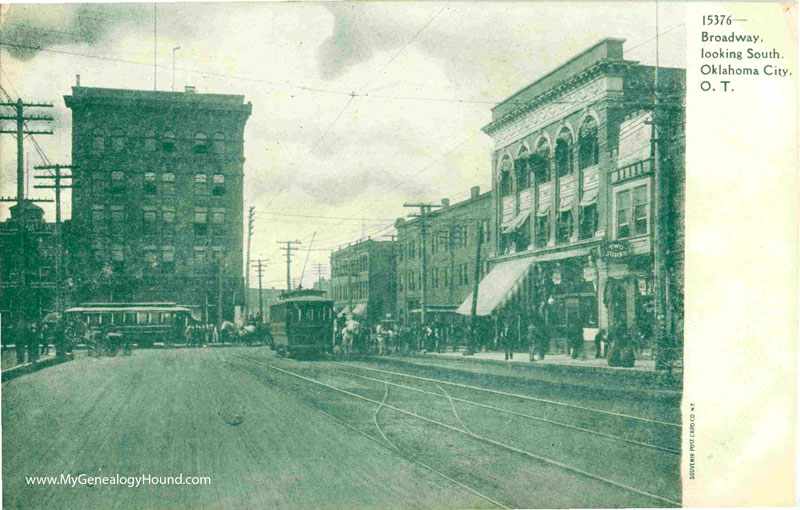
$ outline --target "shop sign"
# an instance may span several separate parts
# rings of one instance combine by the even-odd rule
[[[622,259],[628,257],[630,254],[630,247],[628,243],[624,241],[612,241],[614,242],[609,242],[604,245],[604,257],[608,259]]]

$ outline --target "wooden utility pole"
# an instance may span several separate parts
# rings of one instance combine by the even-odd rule
[[[480,278],[481,256],[481,251],[483,235],[483,231],[481,222],[477,220],[477,232],[476,253],[471,307],[470,322],[471,335],[470,344],[468,347],[468,352],[472,354],[472,348],[476,335],[477,307],[479,287]]]
[[[72,184],[66,185],[62,184],[62,179],[72,179],[72,175],[62,175],[61,170],[67,168],[72,169],[77,167],[72,165],[41,165],[33,167],[38,170],[53,170],[53,175],[41,175],[33,176],[37,179],[53,179],[53,185],[35,185],[34,188],[55,189],[56,231],[58,249],[56,255],[56,311],[60,313],[63,311],[63,295],[62,291],[63,273],[63,265],[62,261],[63,247],[61,212],[61,189],[72,189]]]
[[[245,318],[249,317],[250,309],[249,297],[250,279],[250,256],[251,240],[253,232],[254,216],[255,213],[253,205],[249,209],[249,210],[247,245],[245,273],[245,286],[246,290],[245,295]]]
[[[254,263],[253,267],[257,268],[259,296],[259,313],[260,319],[263,324],[264,321],[263,305],[262,286],[262,262],[267,262],[261,259],[257,259]]]
[[[15,110],[15,115],[0,115],[0,120],[10,120],[16,123],[15,129],[11,130],[0,129],[0,133],[5,134],[12,134],[16,135],[17,141],[17,195],[16,200],[18,205],[21,205],[25,199],[24,177],[24,147],[23,143],[25,135],[32,135],[37,134],[48,135],[52,135],[54,131],[43,131],[26,129],[26,121],[52,121],[54,117],[41,115],[30,115],[26,116],[24,113],[24,108],[52,108],[53,104],[41,103],[24,103],[21,98],[14,102],[0,103],[0,106],[11,107]]]
[[[427,235],[426,216],[434,207],[442,207],[438,204],[418,203],[404,203],[403,207],[412,207],[419,208],[419,214],[412,214],[411,217],[419,217],[421,222],[421,250],[422,254],[421,261],[422,266],[421,273],[421,324],[425,325],[426,321],[427,295],[427,246],[426,241]]]
[[[292,287],[291,274],[291,252],[294,250],[293,245],[298,244],[302,244],[298,239],[293,241],[278,241],[278,244],[286,244],[286,247],[281,247],[280,249],[286,252],[287,274],[287,291],[290,291]]]

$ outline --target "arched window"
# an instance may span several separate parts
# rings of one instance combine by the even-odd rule
[[[111,140],[112,150],[115,152],[120,152],[124,150],[125,146],[125,140],[124,133],[122,129],[117,128],[111,131]]]
[[[93,150],[101,151],[105,150],[105,135],[104,131],[100,128],[95,128],[92,133],[92,146]]]
[[[579,136],[579,147],[578,151],[579,163],[579,168],[582,169],[598,164],[599,158],[598,135],[598,129],[596,120],[592,117],[588,117],[583,123],[580,129]]]
[[[162,136],[162,150],[165,152],[175,152],[175,137],[174,133],[170,131],[166,131]]]
[[[555,148],[555,164],[558,177],[562,177],[568,175],[572,172],[572,136],[568,129],[565,128],[559,133]]]
[[[546,138],[542,138],[537,145],[535,153],[532,157],[532,172],[534,173],[537,184],[545,183],[551,181],[550,162],[550,145]]]
[[[515,165],[515,172],[516,186],[517,190],[523,190],[529,188],[531,183],[530,179],[529,162],[529,153],[527,148],[523,148],[519,153]]]
[[[512,192],[511,171],[512,163],[510,158],[506,155],[500,163],[500,170],[501,174],[500,179],[500,192],[501,198],[508,195]]]
[[[215,133],[213,137],[213,149],[215,153],[220,154],[225,153],[225,137],[223,133]]]
[[[194,140],[193,152],[199,154],[204,154],[208,152],[209,144],[207,135],[201,132],[200,132],[195,135]]]
[[[144,136],[144,147],[145,151],[156,151],[157,147],[156,138],[156,132],[153,130],[147,130]]]

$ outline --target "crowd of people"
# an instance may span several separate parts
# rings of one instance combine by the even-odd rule
[[[32,363],[48,353],[51,345],[53,346],[57,355],[63,355],[71,350],[70,334],[68,330],[69,326],[59,317],[58,319],[50,321],[29,321],[19,320],[12,332],[14,341],[17,364]]]

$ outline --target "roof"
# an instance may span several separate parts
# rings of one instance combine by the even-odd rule
[[[189,92],[177,92],[89,87],[73,86],[71,95],[64,96],[66,106],[70,108],[86,106],[164,106],[177,107],[240,110],[250,113],[253,105],[244,103],[244,95],[212,94]]]
[[[273,306],[278,306],[285,303],[298,302],[325,302],[332,303],[332,300],[321,296],[301,296],[297,297],[292,297],[284,299],[272,305]]]
[[[66,313],[88,312],[107,313],[111,313],[154,312],[184,312],[189,313],[192,311],[187,308],[179,306],[174,306],[170,307],[166,306],[158,306],[154,307],[142,306],[116,307],[91,307],[76,307],[66,310]]]

